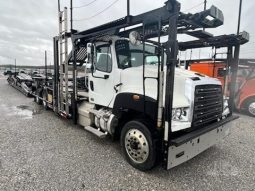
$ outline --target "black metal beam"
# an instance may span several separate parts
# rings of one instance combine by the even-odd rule
[[[177,1],[173,0],[167,6],[168,9],[173,13],[171,17],[169,19],[168,41],[166,44],[166,56],[167,54],[166,63],[166,68],[167,66],[166,73],[165,95],[165,103],[164,118],[165,122],[164,127],[164,133],[163,148],[164,152],[163,153],[164,162],[163,164],[167,170],[167,167],[168,151],[170,136],[171,138],[171,129],[172,115],[173,97],[174,83],[175,75],[175,70],[177,62],[178,49],[177,34],[177,22],[180,9],[180,5]]]
[[[147,23],[157,23],[160,17],[162,21],[162,28],[158,30],[162,30],[164,28],[166,36],[168,33],[168,21],[169,17],[175,16],[169,11],[167,6],[171,3],[171,0],[168,0],[163,7],[141,14],[134,16],[129,16],[95,27],[82,32],[78,32],[72,35],[72,40],[75,41],[79,39],[81,44],[85,43],[101,36],[112,35],[116,35],[120,36],[124,35],[127,36],[127,34],[119,31],[122,29],[140,24]],[[178,21],[177,26],[178,32],[183,33],[187,32],[189,30],[193,30],[199,28],[215,28],[223,24],[224,20],[223,14],[220,10],[213,6],[209,9],[195,14],[190,14],[178,13],[177,17]],[[154,36],[150,36],[153,38],[158,36],[158,32],[155,32]],[[142,32],[142,27],[138,28],[132,30],[138,30]],[[210,21],[207,17],[210,16],[214,18]]]
[[[75,47],[72,49],[73,59],[74,57],[73,62],[73,91],[71,97],[72,116],[73,122],[75,124],[77,124],[78,114],[77,108],[78,109],[77,103],[78,105],[77,100],[77,60],[76,62],[77,52],[76,47]]]
[[[58,101],[59,89],[58,87],[59,83],[59,56],[58,58],[59,53],[58,49],[59,49],[58,41],[58,37],[54,37],[53,40],[54,60],[54,70],[53,83],[54,81],[53,86],[53,110],[56,112],[58,112],[58,105],[59,99]]]
[[[234,58],[231,63],[230,65],[231,77],[230,93],[229,104],[231,114],[232,114],[235,107],[235,103],[234,98],[235,100],[236,83],[238,69],[239,61],[240,45],[236,45],[238,46],[235,46],[234,54]]]
[[[233,34],[231,35],[222,35],[208,38],[204,39],[197,40],[185,42],[180,42],[179,45],[179,49],[182,51],[184,51],[188,49],[192,49],[210,47],[214,47],[219,48],[233,46],[241,45],[246,43],[249,42],[249,35],[247,32],[243,32],[238,35]]]

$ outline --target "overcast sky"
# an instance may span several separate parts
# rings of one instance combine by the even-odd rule
[[[0,0],[0,64],[10,64],[14,63],[14,58],[17,58],[17,64],[24,65],[42,65],[44,62],[44,50],[48,50],[48,62],[52,62],[53,51],[52,38],[57,35],[58,31],[57,6],[57,0]],[[213,4],[220,8],[224,13],[225,19],[225,25],[209,31],[215,34],[229,34],[236,33],[238,13],[239,0],[208,0],[208,7]],[[241,53],[241,57],[246,58],[255,58],[255,26],[254,22],[255,16],[255,0],[243,0],[243,13],[242,18],[241,31],[245,30],[250,33],[250,43],[242,47]],[[125,16],[126,12],[126,0],[119,0],[111,8],[94,18],[81,21],[74,22],[74,28],[80,30],[84,30],[92,27]],[[98,0],[88,6],[74,10],[74,19],[84,19],[89,18],[109,6],[114,0]],[[134,15],[162,6],[166,0],[130,0],[131,4],[131,14]],[[182,6],[181,10],[184,12],[187,10],[192,13],[203,10],[202,0],[179,0]],[[73,0],[75,7],[88,4],[94,0]],[[61,0],[61,7],[65,6],[69,6],[69,0]],[[204,50],[203,55],[209,56],[210,52]],[[193,52],[193,58],[197,56],[198,52]]]

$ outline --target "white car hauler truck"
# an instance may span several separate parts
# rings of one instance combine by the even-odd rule
[[[214,6],[207,10],[194,14],[185,14],[180,12],[180,4],[175,0],[168,0],[163,7],[135,16],[130,15],[115,21],[84,31],[78,32],[73,30],[67,33],[67,9],[59,13],[60,29],[60,35],[54,38],[54,74],[52,86],[43,85],[36,90],[36,96],[43,101],[45,108],[49,107],[62,116],[73,119],[74,123],[81,125],[87,130],[100,137],[112,136],[120,139],[124,155],[128,162],[134,167],[141,170],[148,170],[155,166],[157,160],[161,162],[165,169],[170,169],[192,158],[218,142],[229,134],[231,122],[237,118],[232,113],[234,82],[231,87],[232,95],[226,100],[219,80],[177,68],[178,51],[189,49],[207,47],[228,47],[229,68],[234,80],[236,72],[240,45],[248,42],[248,34],[215,36],[198,29],[207,28],[213,28],[223,25],[223,13]],[[198,38],[194,41],[178,43],[176,34],[185,34]],[[78,85],[77,72],[84,65],[85,75],[82,86]],[[67,54],[67,40],[71,36],[73,47],[71,54]],[[166,42],[161,41],[163,36],[167,37]]]

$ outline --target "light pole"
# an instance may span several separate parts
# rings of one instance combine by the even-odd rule
[[[206,10],[207,6],[207,0],[204,0],[204,12]],[[203,31],[205,31],[205,28],[203,28]]]
[[[127,16],[130,16],[130,0],[127,0]]]
[[[237,35],[239,35],[240,31],[241,18],[242,10],[242,0],[240,0],[239,7],[239,13],[238,22]]]
[[[73,0],[70,0],[70,29],[72,35],[73,29]]]
[[[207,0],[204,0],[204,12],[206,10],[207,6]]]
[[[47,51],[45,49],[45,75],[47,81]]]
[[[16,57],[15,59],[15,78],[16,76]]]

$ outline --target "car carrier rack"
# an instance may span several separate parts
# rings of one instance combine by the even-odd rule
[[[90,104],[89,92],[80,92],[78,85],[79,84],[78,71],[88,62],[91,49],[90,45],[99,42],[111,42],[112,38],[126,39],[130,36],[131,32],[135,31],[139,40],[143,46],[142,54],[143,56],[143,71],[142,75],[143,79],[143,97],[145,98],[145,80],[149,78],[157,80],[157,97],[155,103],[157,106],[155,111],[158,115],[156,128],[161,129],[162,149],[162,160],[163,166],[168,169],[182,162],[176,158],[173,160],[169,154],[174,147],[180,145],[185,142],[192,141],[195,137],[200,136],[202,131],[185,132],[177,133],[172,130],[172,117],[175,75],[175,70],[178,63],[178,52],[190,49],[210,47],[219,48],[226,47],[228,50],[229,69],[232,81],[229,102],[230,110],[230,114],[228,118],[222,120],[214,125],[208,126],[205,130],[212,131],[214,137],[219,130],[225,132],[224,125],[237,118],[233,114],[233,106],[235,82],[238,65],[239,54],[241,45],[249,41],[249,34],[245,32],[235,35],[225,35],[215,36],[201,29],[215,28],[223,25],[224,19],[222,11],[213,6],[206,10],[193,14],[180,12],[180,3],[175,0],[168,0],[163,7],[134,16],[128,14],[127,16],[119,19],[87,30],[82,31],[72,30],[68,32],[68,27],[67,8],[59,12],[59,35],[53,38],[54,48],[54,74],[52,83],[44,85],[40,88],[50,92],[50,96],[41,97],[45,104],[50,104],[53,111],[67,118],[71,118],[76,125],[79,117],[78,109],[84,100]],[[145,76],[145,57],[147,53],[145,50],[145,43],[153,44],[158,47],[157,57],[163,59],[158,59],[158,77]],[[198,39],[187,42],[177,42],[177,34],[185,34]],[[94,115],[97,117],[101,113],[88,107],[84,115]],[[164,91],[160,80],[163,77],[159,74],[165,73],[165,78]],[[71,39],[72,45],[72,50],[68,52],[68,39]],[[143,108],[139,108],[145,113],[146,112],[145,103],[147,99],[142,99],[143,103]],[[203,139],[207,139],[209,135],[203,131]],[[89,126],[85,126],[85,129],[93,129],[93,133],[96,128]],[[107,133],[97,128],[99,134]],[[106,75],[100,79],[108,79],[110,75]],[[117,88],[122,84],[117,84],[114,88],[116,92]],[[161,37],[166,37],[167,41],[163,42]],[[114,112],[117,111],[108,107],[105,109],[110,109]],[[166,62],[164,62],[164,56],[166,56]],[[85,77],[82,81],[87,81]]]

